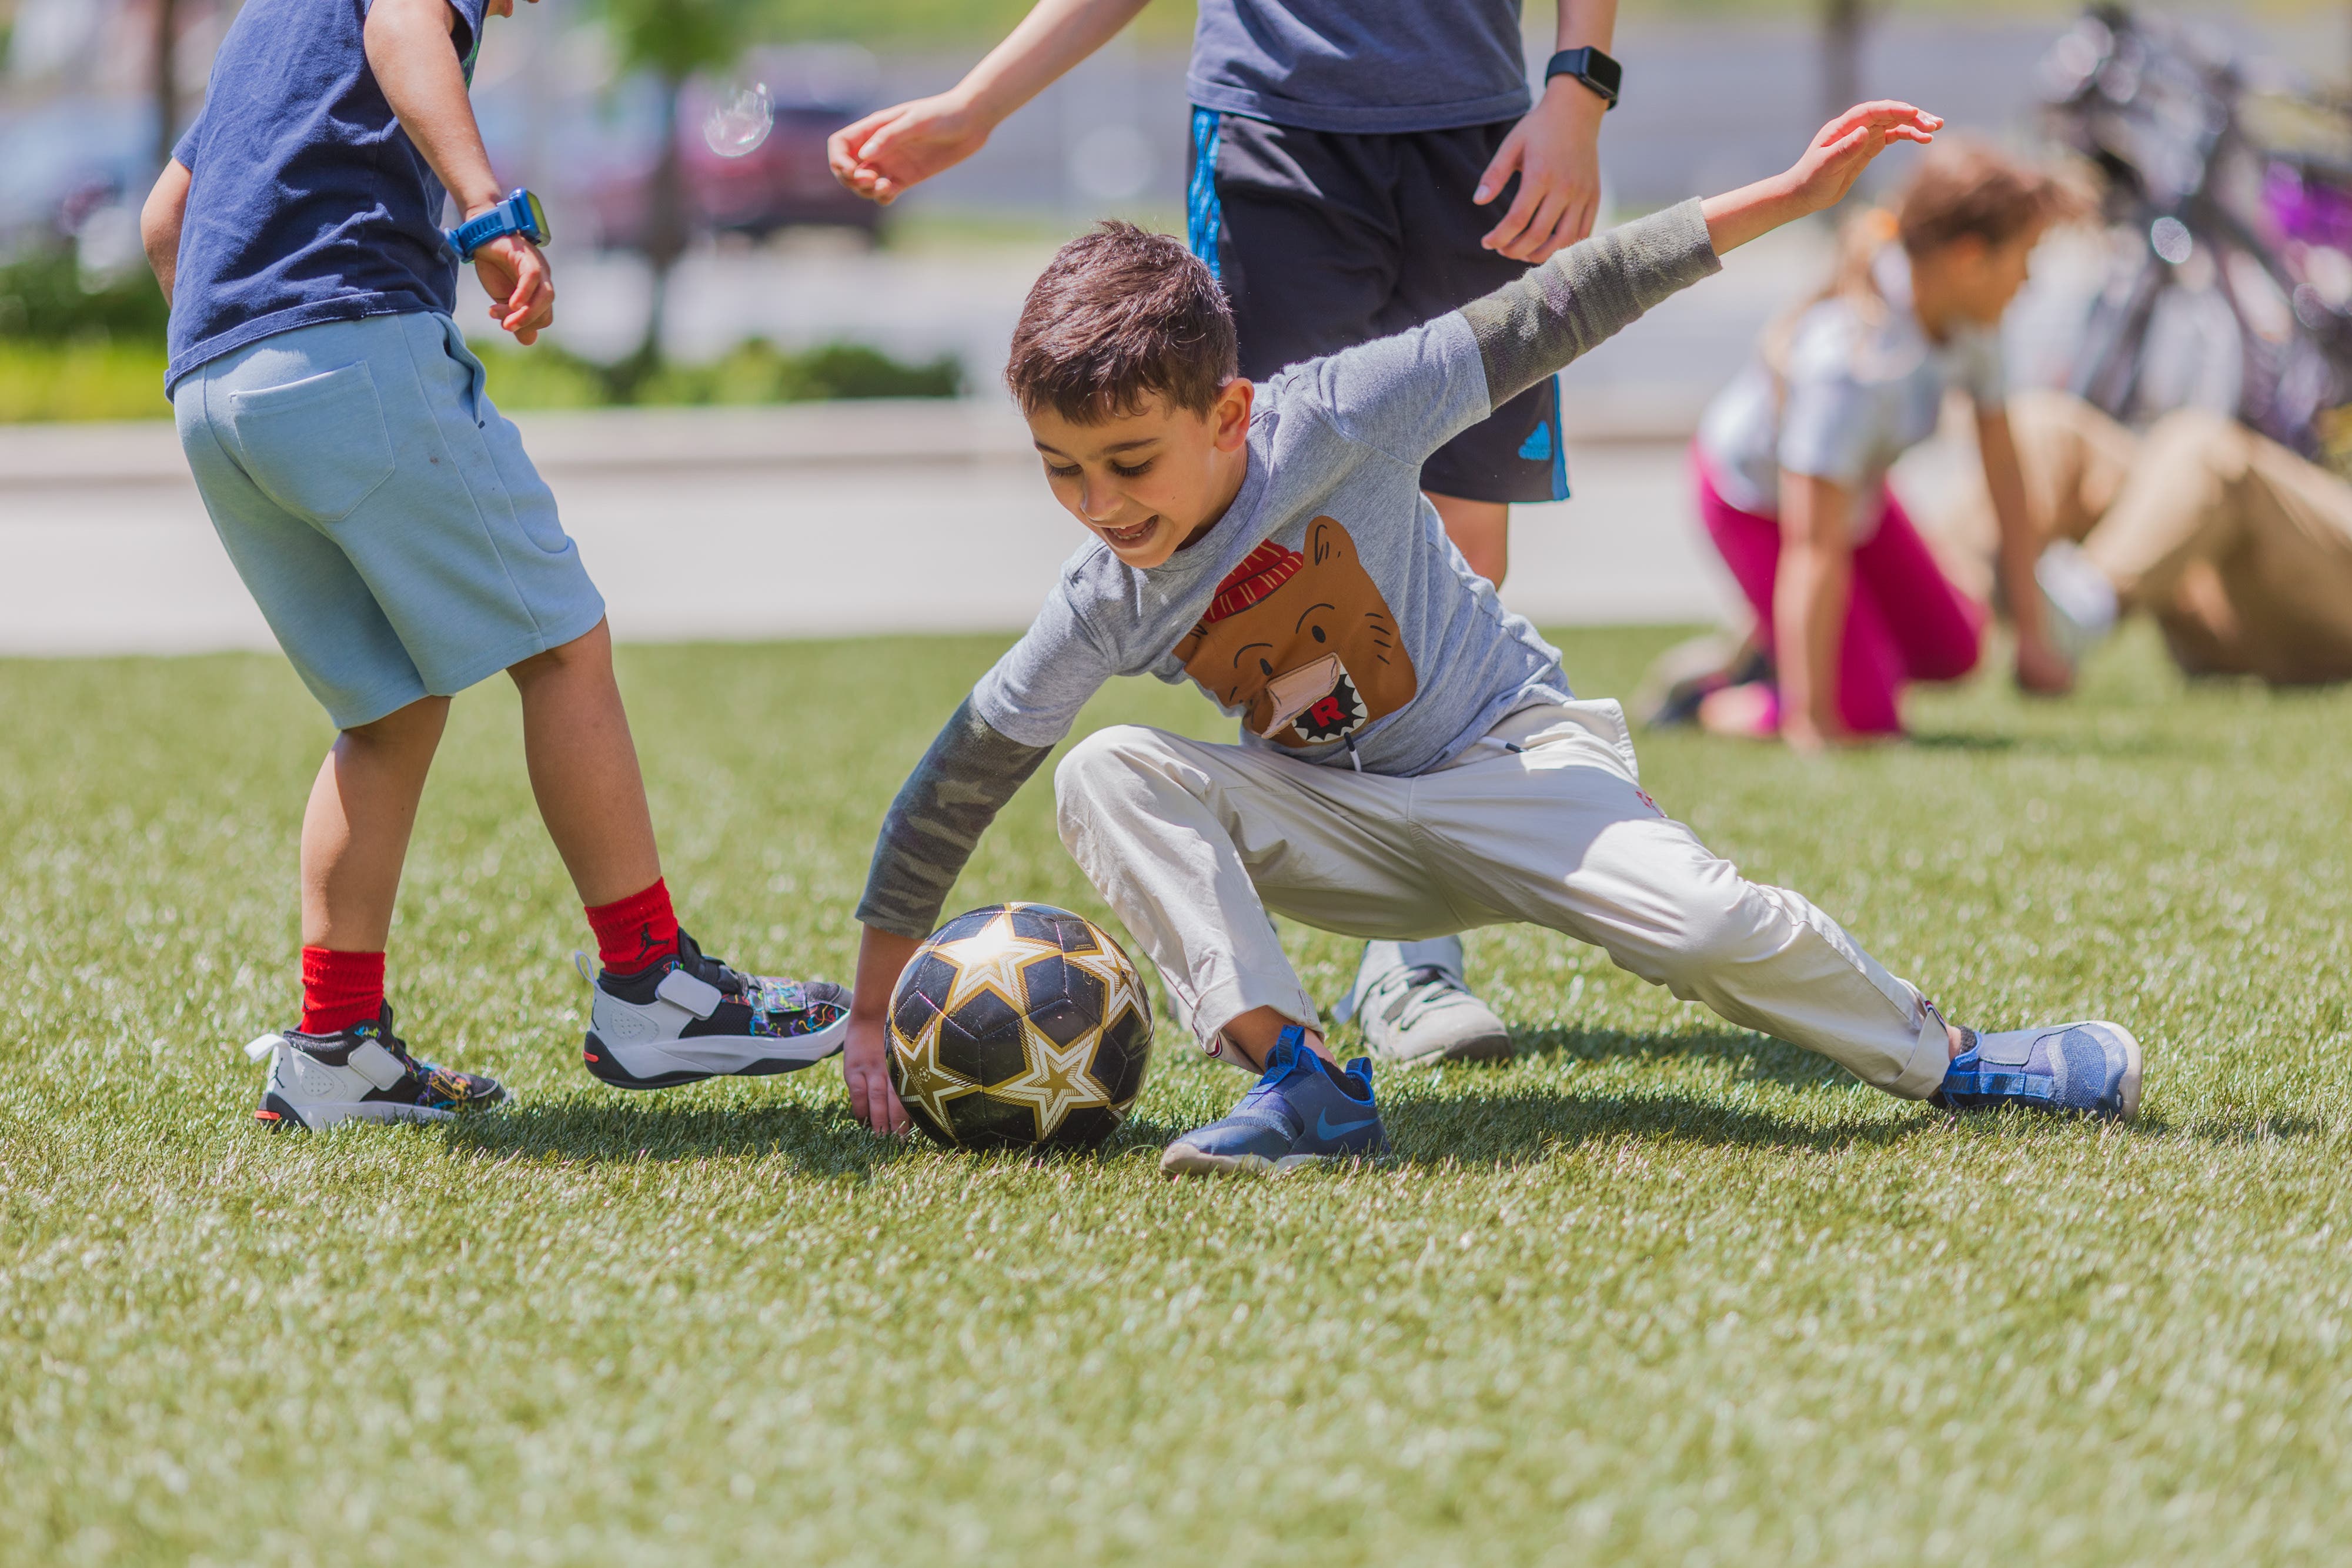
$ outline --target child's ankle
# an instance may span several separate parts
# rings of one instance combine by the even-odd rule
[[[629,896],[604,904],[586,908],[585,913],[598,943],[600,965],[611,974],[635,974],[672,955],[677,948],[678,928],[665,879],[656,879],[651,885]]]

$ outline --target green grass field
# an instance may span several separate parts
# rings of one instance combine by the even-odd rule
[[[510,694],[491,685],[460,702],[418,835],[394,939],[394,993],[420,1049],[505,1077],[520,1103],[456,1125],[270,1137],[250,1119],[259,1077],[237,1048],[292,1016],[294,827],[327,727],[277,659],[0,664],[0,1563],[2084,1563],[2337,1561],[2352,1518],[2352,1104],[2338,1059],[2352,1046],[2352,695],[2180,685],[2149,639],[2106,653],[2075,704],[2026,706],[1992,682],[1919,702],[1920,744],[1817,762],[1675,736],[1643,740],[1647,787],[1755,876],[1803,888],[1961,1019],[2001,1025],[2098,1011],[2126,1019],[2155,1051],[2144,1120],[2128,1131],[1895,1103],[1798,1051],[1724,1027],[1558,936],[1516,928],[1473,937],[1473,970],[1522,1040],[1517,1063],[1385,1081],[1396,1161],[1272,1183],[1165,1185],[1150,1157],[1171,1134],[1222,1112],[1243,1081],[1166,1037],[1133,1124],[1099,1161],[974,1157],[879,1140],[849,1124],[836,1071],[626,1098],[579,1069],[581,920],[528,802]],[[996,644],[958,640],[626,652],[623,670],[684,915],[717,952],[762,967],[846,975],[871,832],[897,780]],[[961,899],[1045,898],[1107,917],[1057,848],[1042,779],[1017,800],[965,877]],[[1566,636],[1580,689],[1622,693],[1664,633]],[[1124,682],[1087,715],[1214,733],[1214,715],[1191,693]],[[1352,967],[1347,943],[1293,930],[1293,949],[1327,998]]]

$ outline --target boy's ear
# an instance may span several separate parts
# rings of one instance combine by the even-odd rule
[[[1240,450],[1245,444],[1254,402],[1255,386],[1247,378],[1236,376],[1223,383],[1209,415],[1215,447],[1228,453]]]

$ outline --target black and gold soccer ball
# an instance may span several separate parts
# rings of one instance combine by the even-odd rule
[[[1080,915],[1045,904],[1015,903],[974,909],[948,922],[924,943],[900,976],[890,1004],[888,1066],[891,1081],[914,1124],[941,1144],[968,1148],[1096,1147],[1121,1123],[1145,1082],[1154,1027],[1149,996],[1135,967],[1115,939]]]

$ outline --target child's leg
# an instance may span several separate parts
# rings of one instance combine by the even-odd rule
[[[2352,674],[2352,486],[2231,421],[2198,411],[2170,415],[2150,432],[2119,497],[2085,541],[2085,552],[2128,603],[2175,619],[2202,622],[2211,633],[2204,668],[2243,671],[2286,682],[2341,679]]]
[[[303,821],[300,855],[302,940],[306,946],[348,952],[381,953],[386,946],[396,894],[421,794],[446,719],[448,698],[426,697],[373,722],[344,730],[323,762],[313,786]]]
[[[1424,867],[1405,810],[1413,781],[1312,766],[1255,749],[1192,741],[1138,726],[1100,730],[1072,749],[1055,771],[1061,837],[1079,865],[1151,956],[1198,1040],[1214,1056],[1243,1046],[1252,1065],[1265,1059],[1252,1033],[1295,1023],[1316,1030],[1320,1018],[1280,946],[1266,913],[1269,906],[1324,928],[1362,936],[1409,939],[1461,928]]]
[[[661,880],[659,861],[639,765],[613,669],[609,628],[602,621],[587,634],[512,666],[509,672],[521,696],[526,760],[533,790],[547,828],[584,904],[593,908],[621,901]]]
[[[1948,579],[1898,501],[1888,492],[1877,529],[1853,551],[1853,576],[1858,594],[1866,591],[1885,632],[1886,642],[1900,654],[1904,674],[1913,681],[1957,681],[1975,668],[1980,654],[1986,611],[1968,599]]]
[[[1857,569],[1841,638],[1838,675],[1840,716],[1849,730],[1855,735],[1900,734],[1899,696],[1907,664]],[[1773,608],[1781,539],[1779,520],[1738,508],[1721,497],[1695,455],[1693,470],[1701,520],[1756,616],[1760,637],[1767,648],[1774,647]]]
[[[1512,919],[1544,925],[1603,947],[1619,966],[1687,999],[1702,1001],[1729,1020],[1828,1055],[1873,1085],[1906,1098],[1923,1098],[1938,1089],[1958,1040],[1910,985],[1890,975],[1831,917],[1791,891],[1748,882],[1642,792],[1622,713],[1614,702],[1590,702],[1519,713],[1495,732],[1524,748],[1477,747],[1455,765],[1416,780],[1412,809],[1454,902],[1484,920]]]

